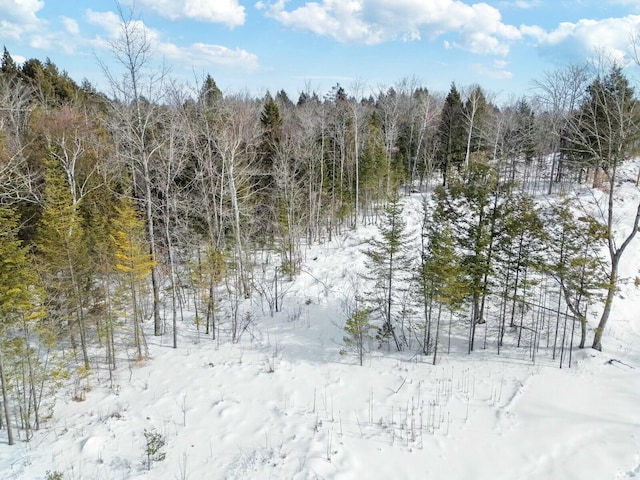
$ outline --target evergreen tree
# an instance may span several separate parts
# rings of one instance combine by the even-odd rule
[[[259,148],[255,184],[256,193],[258,198],[257,205],[258,211],[256,216],[262,220],[262,228],[265,233],[274,234],[277,221],[276,214],[277,206],[274,200],[276,191],[275,166],[277,153],[283,138],[283,120],[278,105],[268,92],[265,97],[260,119],[262,130],[262,138]]]
[[[45,160],[45,205],[40,222],[36,242],[42,281],[46,288],[49,312],[61,327],[67,327],[74,348],[76,347],[75,332],[76,327],[80,338],[80,346],[85,370],[89,368],[89,363],[85,317],[86,302],[85,297],[85,288],[90,282],[89,278],[87,249],[78,204],[74,204],[61,169],[55,161]]]
[[[374,328],[371,323],[370,316],[370,310],[366,308],[356,308],[354,312],[350,315],[345,324],[344,329],[345,335],[343,341],[346,347],[351,349],[356,352],[359,361],[359,365],[362,366],[368,343],[372,339],[371,332]]]
[[[222,98],[222,93],[211,75],[207,74],[205,78],[204,82],[200,90],[198,97],[199,102],[206,108],[210,108],[216,105]]]
[[[17,406],[23,415],[21,424],[28,429],[31,422],[31,415],[35,415],[36,429],[39,422],[38,412],[42,396],[40,382],[45,380],[36,378],[36,369],[41,369],[40,361],[33,348],[38,341],[45,343],[50,336],[44,328],[38,332],[37,322],[32,328],[30,324],[38,321],[43,315],[38,303],[38,282],[28,258],[27,251],[18,237],[18,216],[14,209],[0,205],[0,386],[3,409],[0,413],[1,424],[7,430],[7,440],[9,445],[14,445],[13,424],[11,417],[12,408],[11,391],[19,388],[21,373],[23,382],[22,387],[23,396],[18,393],[12,397],[19,400],[29,398],[29,403]],[[16,370],[16,375],[10,375],[12,370]],[[14,380],[12,387],[12,376]]]
[[[408,250],[410,239],[405,230],[405,222],[403,218],[403,208],[397,192],[390,199],[382,217],[378,230],[381,238],[369,240],[370,248],[365,252],[368,259],[366,266],[368,270],[367,278],[374,281],[372,300],[372,308],[381,316],[382,324],[378,331],[378,337],[381,342],[386,342],[392,337],[397,350],[401,350],[407,343],[402,323],[397,330],[396,325],[399,316],[399,311],[403,306],[401,300],[401,295],[406,288],[404,284],[410,276],[410,264],[411,260]]]
[[[360,171],[359,178],[361,186],[360,190],[365,218],[367,215],[367,208],[375,207],[373,206],[385,198],[385,193],[388,173],[386,167],[386,155],[383,135],[377,114],[374,112],[369,122],[367,133],[360,158],[359,165]]]
[[[138,214],[131,200],[127,197],[123,197],[119,205],[116,209],[117,216],[113,221],[113,228],[111,237],[115,250],[116,270],[122,274],[124,290],[128,290],[130,297],[129,303],[134,331],[134,344],[137,351],[137,359],[141,360],[146,357],[146,342],[142,326],[143,320],[143,314],[140,304],[142,300],[141,293],[145,291],[143,281],[148,276],[150,271],[157,263],[149,252],[148,244],[144,237],[145,224]]]
[[[3,53],[2,58],[0,61],[0,72],[12,76],[17,76],[19,73],[19,69],[17,65],[10,54],[5,46],[3,49]]]
[[[471,288],[471,318],[469,334],[469,354],[474,348],[476,325],[485,323],[484,313],[485,303],[494,269],[493,249],[497,234],[497,221],[500,216],[500,210],[503,200],[499,195],[497,175],[493,166],[481,161],[472,161],[465,180],[459,179],[454,180],[447,190],[440,190],[441,200],[446,204],[453,222],[453,230],[462,250],[464,268]]]
[[[522,193],[516,194],[509,192],[502,207],[499,222],[500,234],[496,242],[495,254],[496,290],[502,291],[503,302],[500,321],[498,344],[498,353],[503,343],[508,318],[510,327],[516,327],[516,313],[519,306],[521,313],[525,311],[530,302],[533,291],[531,287],[536,283],[531,273],[539,268],[540,257],[543,253],[544,225],[542,221],[540,212],[532,197]],[[520,340],[523,326],[521,321],[518,339]]]
[[[435,205],[431,213],[426,204],[422,232],[422,241],[421,262],[418,268],[417,282],[419,289],[420,300],[423,305],[425,321],[422,347],[424,355],[430,355],[431,345],[434,344],[434,365],[436,361],[439,335],[443,307],[447,309],[451,314],[460,307],[470,291],[470,286],[463,267],[462,260],[454,234],[452,218],[445,204],[444,188],[439,187],[434,195]],[[434,303],[437,310],[435,340],[432,342],[432,329]]]
[[[469,167],[470,157],[472,152],[482,152],[486,151],[485,139],[486,135],[485,129],[488,118],[490,112],[488,103],[484,93],[480,86],[476,85],[471,90],[467,96],[463,106],[463,114],[465,121],[465,126],[467,133],[465,159],[465,167]]]
[[[437,149],[437,162],[443,177],[443,181],[442,185],[446,187],[451,168],[455,167],[459,168],[463,165],[465,158],[466,135],[463,103],[459,92],[454,84],[452,84],[441,113],[437,136],[438,140]]]

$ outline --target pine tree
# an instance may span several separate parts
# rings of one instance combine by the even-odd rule
[[[443,186],[447,185],[451,167],[461,167],[465,159],[465,150],[466,142],[464,111],[463,103],[459,92],[453,83],[445,100],[441,115],[437,136],[438,140],[437,151],[439,165],[443,178]]]
[[[410,239],[405,230],[405,222],[403,218],[403,208],[397,192],[390,199],[381,219],[381,223],[378,228],[381,238],[369,240],[370,249],[365,252],[368,259],[366,266],[368,270],[367,278],[374,281],[373,300],[372,309],[378,312],[383,322],[377,335],[381,342],[385,342],[392,337],[396,347],[400,351],[407,343],[401,323],[399,333],[396,329],[396,321],[399,316],[397,311],[401,306],[399,296],[406,288],[403,282],[407,280],[410,275],[410,257],[408,251]]]
[[[73,203],[61,169],[54,161],[46,160],[45,165],[45,205],[37,235],[36,246],[43,283],[46,287],[50,313],[64,326],[68,326],[71,340],[75,347],[74,325],[80,337],[80,346],[85,370],[89,368],[85,315],[86,301],[84,297],[85,285],[88,281],[88,265],[87,248],[78,205]]]
[[[500,323],[498,343],[498,354],[502,345],[506,329],[506,322],[509,317],[509,327],[516,327],[516,313],[518,305],[523,313],[533,291],[531,287],[537,283],[530,273],[538,268],[540,257],[543,253],[544,226],[539,211],[532,197],[522,193],[515,195],[510,191],[505,199],[499,221],[500,236],[497,240],[495,250],[496,290],[502,290],[503,302]],[[521,322],[518,339],[520,339],[523,326]]]
[[[476,326],[485,323],[484,315],[486,298],[489,292],[489,284],[495,268],[493,255],[494,245],[497,235],[497,221],[500,216],[502,201],[498,191],[498,178],[493,166],[481,161],[472,161],[464,180],[458,179],[451,182],[448,190],[439,190],[443,197],[440,201],[444,202],[449,210],[448,214],[454,220],[452,228],[462,250],[464,268],[471,288],[471,317],[469,333],[469,353],[474,349]]]
[[[357,353],[360,366],[362,366],[368,343],[372,339],[371,332],[374,328],[370,319],[370,310],[367,308],[356,308],[354,312],[350,315],[345,324],[344,329],[345,335],[343,341],[346,347],[351,349]]]
[[[6,428],[9,446],[14,444],[13,425],[10,414],[12,401],[9,394],[11,390],[9,369],[22,370],[29,383],[22,385],[23,391],[27,390],[30,400],[30,404],[19,406],[23,411],[22,425],[29,426],[31,421],[30,415],[35,414],[36,428],[39,422],[38,413],[41,396],[36,390],[38,380],[33,376],[40,360],[33,355],[30,329],[26,324],[37,320],[43,315],[38,303],[37,279],[27,256],[27,250],[18,238],[18,224],[16,211],[8,207],[0,206],[0,386],[3,410],[0,414],[1,424]],[[43,329],[38,337],[43,343],[48,336]],[[19,399],[23,396],[18,394],[13,397]],[[19,378],[16,374],[16,384]],[[37,395],[32,397],[32,392]]]
[[[419,293],[424,307],[425,321],[423,343],[423,352],[426,356],[430,353],[433,309],[434,302],[437,308],[436,321],[436,328],[434,344],[434,365],[436,361],[442,310],[444,306],[451,314],[460,307],[469,294],[471,289],[463,267],[462,260],[453,231],[452,219],[444,203],[444,189],[439,187],[434,197],[436,203],[432,215],[428,216],[428,211],[425,205],[425,218],[423,224],[423,243],[421,255],[421,263],[418,269],[417,282],[419,286]]]

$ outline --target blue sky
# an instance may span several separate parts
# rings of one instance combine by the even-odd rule
[[[135,0],[135,15],[149,32],[156,61],[164,61],[174,78],[193,84],[209,72],[224,92],[247,90],[254,95],[285,89],[294,100],[307,87],[323,95],[339,82],[347,91],[378,91],[405,79],[415,79],[430,90],[447,91],[452,80],[462,87],[476,83],[502,98],[526,93],[534,79],[567,63],[584,62],[599,49],[623,62],[632,63],[631,34],[640,31],[640,0],[432,0]],[[106,80],[97,58],[110,65],[113,58],[107,45],[120,31],[115,0],[0,0],[0,41],[17,60],[48,57],[78,82],[85,78],[100,88],[106,88]],[[130,0],[120,1],[125,11],[132,4]]]

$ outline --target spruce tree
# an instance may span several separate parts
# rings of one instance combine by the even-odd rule
[[[374,111],[369,122],[367,135],[362,150],[359,163],[359,178],[361,186],[360,190],[363,203],[363,207],[365,218],[367,215],[367,208],[371,208],[377,203],[385,199],[388,172],[386,166],[386,156],[383,133],[377,114]]]
[[[460,168],[463,164],[465,159],[466,143],[466,136],[464,112],[464,106],[459,92],[455,85],[456,84],[452,84],[441,113],[440,122],[438,128],[437,137],[438,141],[437,146],[437,161],[442,174],[443,180],[442,185],[446,187],[452,167]]]
[[[370,248],[365,252],[368,259],[366,263],[368,271],[366,277],[373,281],[372,310],[376,311],[380,316],[382,324],[378,332],[378,337],[381,342],[386,342],[392,337],[397,350],[401,350],[407,343],[405,333],[400,324],[400,332],[396,328],[396,322],[399,316],[398,311],[402,306],[400,296],[406,288],[405,283],[411,275],[410,268],[411,259],[408,250],[411,239],[405,230],[405,222],[403,218],[403,208],[397,191],[390,199],[378,227],[380,238],[369,240]]]
[[[462,263],[463,258],[458,250],[458,246],[454,234],[452,219],[443,201],[445,197],[443,188],[439,187],[434,195],[435,205],[432,214],[429,218],[425,207],[425,218],[423,226],[423,240],[421,256],[421,263],[418,269],[417,283],[419,287],[419,292],[424,306],[425,318],[423,345],[423,352],[427,356],[430,352],[434,302],[437,309],[436,318],[436,328],[434,340],[434,355],[433,362],[436,363],[437,351],[443,306],[452,315],[454,311],[460,308],[464,300],[469,295],[471,288]]]
[[[222,98],[222,93],[211,75],[207,74],[198,96],[198,99],[202,106],[206,108],[211,108],[215,106]]]
[[[493,252],[497,235],[497,222],[500,217],[503,200],[499,194],[497,175],[493,165],[477,160],[471,162],[464,179],[458,178],[451,182],[449,188],[440,190],[441,199],[446,205],[453,222],[452,229],[462,251],[464,268],[471,288],[471,315],[469,333],[469,354],[474,348],[477,324],[485,324],[485,304],[494,270],[494,256]]]

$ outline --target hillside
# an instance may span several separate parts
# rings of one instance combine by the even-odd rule
[[[128,366],[121,360],[113,388],[107,388],[106,371],[99,371],[85,383],[65,386],[59,393],[51,418],[30,442],[0,446],[0,470],[4,479],[63,479],[351,479],[355,478],[434,479],[543,479],[547,480],[632,478],[640,474],[640,327],[637,312],[640,294],[634,283],[640,264],[640,243],[632,243],[622,264],[622,286],[616,298],[602,353],[591,349],[571,350],[571,369],[565,356],[562,369],[550,348],[540,346],[532,361],[530,347],[516,348],[514,332],[508,333],[499,356],[495,351],[495,332],[489,331],[486,350],[480,346],[469,356],[463,327],[454,327],[449,354],[443,346],[436,364],[413,349],[401,353],[378,348],[374,340],[361,368],[353,354],[342,354],[345,316],[343,307],[364,264],[365,240],[375,235],[375,227],[363,227],[323,244],[308,247],[300,276],[281,280],[279,311],[270,316],[267,302],[245,301],[239,342],[214,341],[197,330],[192,312],[179,325],[179,349],[171,348],[170,335],[155,338],[147,324],[150,360]],[[630,180],[619,189],[620,231],[632,220],[638,190]],[[164,460],[145,465],[146,432],[155,432],[166,441]],[[417,193],[403,200],[409,231],[419,230],[421,195]],[[585,205],[595,202],[598,194],[587,190],[582,193]],[[590,312],[590,337],[599,312]],[[632,165],[625,174],[630,179],[637,166]]]

